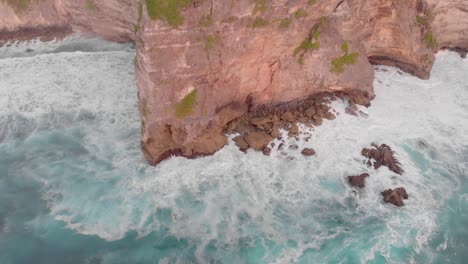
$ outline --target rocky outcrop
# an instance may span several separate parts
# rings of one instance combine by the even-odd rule
[[[403,171],[398,160],[396,159],[394,151],[387,145],[383,144],[379,146],[375,144],[372,144],[373,148],[369,149],[364,147],[361,152],[363,156],[369,159],[367,165],[371,166],[373,162],[374,169],[378,169],[382,166],[386,166],[392,171],[396,173],[401,175]]]
[[[365,178],[370,176],[369,175],[368,173],[363,173],[363,174],[356,176],[348,176],[348,181],[351,186],[355,187],[364,188],[365,186]]]
[[[382,196],[385,203],[390,203],[394,205],[399,207],[404,206],[403,198],[404,199],[408,199],[408,195],[404,187],[398,187],[400,188],[393,189],[389,189],[382,192],[381,193]]]
[[[422,78],[428,78],[434,58],[434,52],[442,48],[468,50],[468,2],[463,0],[406,0],[335,0],[327,1],[243,0],[229,1],[187,0],[181,1],[151,0],[0,0],[0,42],[38,37],[60,37],[75,32],[98,35],[117,41],[134,41],[137,47],[136,72],[142,122],[142,147],[148,160],[154,165],[172,155],[195,157],[214,153],[227,143],[226,127],[234,121],[252,116],[264,107],[271,109],[287,104],[299,123],[309,122],[319,126],[323,118],[334,119],[332,112],[316,119],[315,108],[298,108],[305,99],[327,92],[349,97],[357,104],[369,105],[373,97],[373,64],[393,65]],[[287,127],[292,137],[297,134],[297,126],[293,122]],[[351,106],[346,112],[358,115],[357,108]],[[275,127],[268,134],[273,138],[277,136]],[[293,112],[301,112],[302,116]]]

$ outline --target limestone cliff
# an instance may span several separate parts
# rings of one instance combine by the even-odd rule
[[[227,143],[223,130],[230,121],[267,106],[303,104],[304,99],[326,92],[339,93],[353,98],[356,103],[368,105],[373,97],[373,64],[394,65],[421,78],[428,78],[434,58],[434,52],[442,48],[468,50],[468,1],[463,0],[272,0],[93,0],[0,0],[0,41],[57,34],[61,35],[76,32],[100,35],[116,41],[135,41],[137,48],[136,60],[138,93],[142,118],[142,147],[149,161],[155,164],[173,154],[189,157],[212,154]]]

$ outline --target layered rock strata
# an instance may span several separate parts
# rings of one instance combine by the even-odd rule
[[[428,78],[434,59],[434,52],[444,47],[461,51],[468,51],[468,2],[463,0],[409,0],[405,1],[391,0],[268,0],[173,0],[0,0],[0,42],[38,37],[59,37],[75,32],[102,36],[115,41],[135,41],[137,49],[136,66],[138,93],[142,118],[142,147],[149,162],[155,164],[174,154],[190,157],[213,154],[228,142],[224,132],[227,124],[236,119],[246,117],[264,106],[271,107],[287,104],[291,105],[325,92],[341,94],[353,99],[356,104],[368,105],[374,96],[373,87],[373,64],[393,65],[422,78]],[[356,108],[348,108],[348,113],[357,113]]]

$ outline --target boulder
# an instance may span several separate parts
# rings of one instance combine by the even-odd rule
[[[233,139],[235,143],[239,148],[241,151],[245,152],[249,147],[249,145],[245,140],[243,136],[238,136]]]
[[[255,132],[251,132],[245,136],[245,141],[247,142],[249,146],[258,151],[260,151],[264,149],[272,140],[273,139],[270,135],[265,132],[261,131],[253,131]]]
[[[382,192],[381,193],[382,196],[385,203],[390,203],[394,205],[399,207],[404,206],[403,198],[404,199],[408,199],[409,197],[404,187],[400,187],[393,190],[391,189],[386,190]]]
[[[369,175],[368,173],[363,173],[363,174],[356,176],[348,176],[348,181],[351,186],[360,188],[364,188],[365,186],[365,178],[370,176]]]
[[[311,148],[305,148],[300,152],[305,156],[311,156],[315,155],[315,150]]]

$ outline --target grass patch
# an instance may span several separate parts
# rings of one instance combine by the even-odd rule
[[[175,109],[176,117],[181,118],[183,118],[189,115],[193,114],[193,108],[196,102],[197,96],[197,90],[194,90],[188,94],[183,98],[181,102],[180,102],[175,105]]]
[[[434,49],[436,46],[436,40],[434,36],[433,36],[431,32],[426,32],[424,35],[424,40],[426,44],[427,47],[431,49]]]
[[[141,102],[140,107],[140,112],[143,117],[146,117],[148,114],[149,113],[148,108],[147,100],[145,99],[144,98]]]
[[[303,9],[298,9],[298,10],[294,12],[294,18],[299,19],[304,18],[308,16],[308,13]]]
[[[349,44],[345,41],[344,41],[341,46],[342,51],[346,53],[346,55],[349,51]]]
[[[294,49],[293,55],[295,56],[299,55],[298,59],[298,63],[302,65],[304,61],[304,57],[307,52],[311,50],[316,50],[320,48],[320,46],[319,42],[314,42],[314,39],[310,39],[308,38],[304,40],[303,40],[299,46]]]
[[[183,24],[185,20],[183,16],[181,16],[180,11],[184,8],[188,7],[193,0],[146,0],[146,4],[148,15],[151,19],[156,20],[162,20],[166,21],[169,25],[174,26],[179,26]]]
[[[253,16],[254,15],[259,12],[263,13],[264,12],[266,11],[268,6],[267,5],[267,0],[253,0],[253,1],[255,4],[255,6],[252,12]]]
[[[416,18],[416,22],[417,20],[418,25],[422,26],[426,24],[427,23],[427,19],[425,17],[417,15]]]
[[[291,20],[290,18],[286,18],[282,20],[281,21],[279,25],[279,28],[284,29],[289,28],[290,24],[291,24]]]
[[[316,0],[309,0],[308,3],[309,6],[311,6],[315,4],[316,2]]]
[[[210,50],[211,50],[217,46],[219,45],[220,41],[220,37],[216,35],[209,35],[206,37],[205,44],[205,49],[207,56],[208,59],[210,59]]]
[[[267,26],[269,24],[268,20],[265,19],[261,17],[256,17],[254,21],[247,26],[250,28],[258,28]]]
[[[96,9],[96,6],[93,0],[86,0],[86,6],[88,10],[93,11]]]
[[[205,15],[201,18],[199,24],[201,25],[199,26],[207,27],[211,26],[213,23],[212,15],[210,14],[206,14],[208,15]]]
[[[344,69],[346,65],[351,65],[357,63],[357,60],[359,56],[359,53],[355,52],[352,53],[343,55],[343,56],[336,58],[331,62],[331,72],[337,73],[338,74],[344,72]]]
[[[1,0],[2,2],[7,4],[9,6],[16,12],[22,12],[27,10],[28,9],[31,2],[31,0]]]

